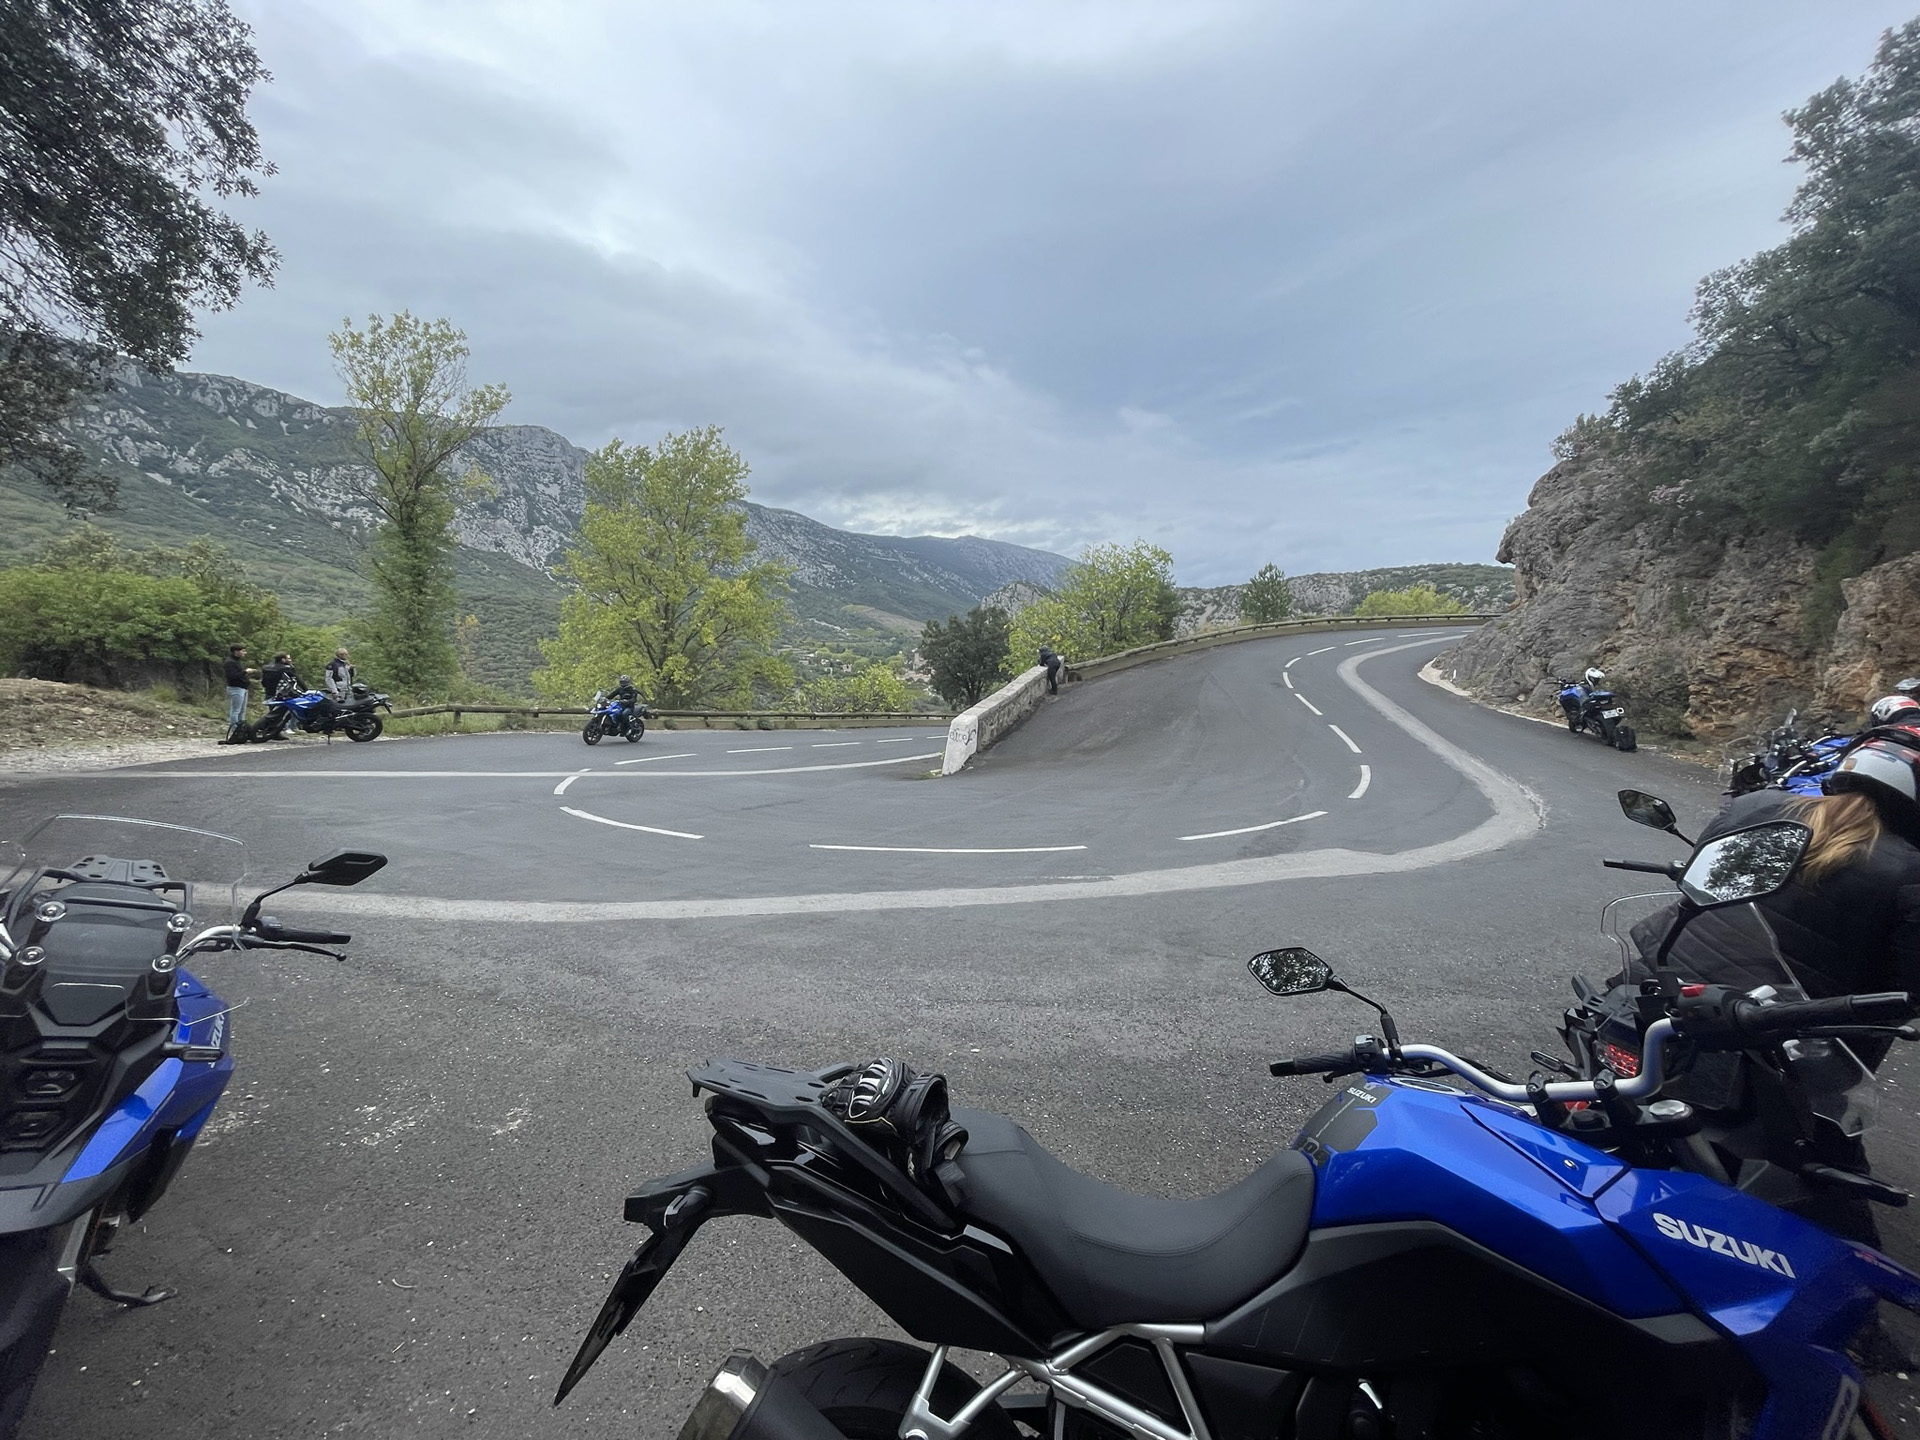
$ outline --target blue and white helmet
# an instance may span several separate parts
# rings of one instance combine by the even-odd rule
[[[1894,694],[1879,699],[1870,707],[1869,714],[1874,725],[1890,723],[1903,711],[1920,709],[1920,702],[1908,694]],[[1920,719],[1920,716],[1909,716],[1908,719]]]

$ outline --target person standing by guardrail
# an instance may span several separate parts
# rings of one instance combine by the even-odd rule
[[[1046,671],[1048,693],[1055,696],[1058,692],[1057,679],[1064,662],[1048,645],[1043,644],[1039,649],[1038,662]]]

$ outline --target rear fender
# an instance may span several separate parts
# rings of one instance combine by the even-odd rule
[[[738,1154],[722,1137],[715,1136],[715,1162],[645,1183],[628,1197],[623,1211],[627,1221],[646,1224],[651,1232],[622,1269],[559,1386],[553,1403],[559,1405],[613,1339],[622,1334],[673,1266],[692,1237],[707,1220],[739,1215],[771,1217],[766,1195],[767,1171]]]

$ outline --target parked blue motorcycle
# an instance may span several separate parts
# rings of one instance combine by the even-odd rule
[[[1821,795],[1821,781],[1858,737],[1827,732],[1817,735],[1802,735],[1797,727],[1798,712],[1795,708],[1768,736],[1762,749],[1734,760],[1729,764],[1727,794],[1737,796],[1770,786],[1803,795]]]
[[[348,943],[349,934],[293,929],[260,912],[263,899],[295,885],[355,886],[387,863],[379,854],[340,850],[238,910],[238,891],[246,872],[246,848],[231,836],[124,817],[59,815],[37,827],[0,863],[0,1438],[14,1434],[64,1307],[75,1282],[122,1306],[147,1306],[172,1297],[171,1289],[128,1291],[111,1287],[96,1267],[122,1226],[146,1213],[166,1191],[211,1116],[233,1070],[228,1006],[183,965],[194,955],[223,950],[300,950],[344,960],[331,946]]]
[[[588,746],[597,745],[603,736],[622,737],[630,742],[639,742],[645,731],[645,720],[652,712],[643,704],[629,705],[609,698],[604,692],[596,692],[581,736]]]
[[[650,1234],[621,1273],[560,1386],[557,1404],[636,1315],[702,1224],[731,1216],[775,1217],[822,1253],[924,1348],[884,1339],[829,1340],[766,1365],[739,1351],[722,1366],[682,1429],[682,1440],[1012,1440],[1026,1433],[1058,1440],[1521,1440],[1525,1437],[1874,1440],[1892,1433],[1863,1392],[1863,1365],[1884,1304],[1920,1313],[1920,1274],[1765,1201],[1756,1180],[1702,1172],[1694,1111],[1662,1090],[1694,1057],[1738,1054],[1791,1087],[1790,1047],[1805,1037],[1916,1036],[1911,997],[1888,993],[1796,1002],[1682,982],[1664,965],[1640,998],[1635,1072],[1514,1079],[1435,1045],[1403,1043],[1392,1017],[1307,951],[1293,947],[1256,955],[1249,968],[1276,995],[1339,991],[1375,1008],[1381,1030],[1331,1054],[1275,1062],[1272,1074],[1346,1081],[1287,1149],[1228,1191],[1195,1201],[1132,1194],[1073,1171],[1008,1118],[948,1106],[945,1082],[890,1060],[811,1071],[719,1060],[689,1072],[713,1130],[711,1160],[639,1187],[624,1212]],[[1788,880],[1808,840],[1805,826],[1776,822],[1713,839],[1682,865],[1609,862],[1678,879],[1677,933],[1700,914],[1767,895]],[[997,1362],[984,1385],[948,1361],[950,1346],[991,1353]],[[1788,1152],[1789,1179],[1846,1186]]]
[[[362,682],[353,682],[349,699],[342,703],[316,689],[268,700],[264,715],[254,723],[246,739],[257,741],[274,740],[295,729],[308,733],[330,735],[342,732],[350,741],[365,743],[379,738],[385,725],[378,712],[382,707],[392,714],[391,696],[373,690]]]
[[[1605,673],[1595,668],[1589,668],[1580,679],[1559,679],[1557,697],[1570,732],[1577,734],[1590,731],[1605,744],[1624,752],[1634,751],[1638,746],[1634,728],[1623,722],[1626,711],[1613,690],[1604,687]]]

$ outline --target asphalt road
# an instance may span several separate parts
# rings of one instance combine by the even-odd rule
[[[564,1409],[547,1408],[558,1377],[637,1234],[618,1219],[631,1184],[699,1160],[707,1131],[681,1072],[714,1053],[813,1065],[890,1053],[948,1073],[957,1102],[1012,1113],[1077,1167],[1137,1188],[1192,1195],[1228,1185],[1282,1145],[1325,1093],[1315,1081],[1270,1081],[1265,1061],[1348,1037],[1368,1015],[1335,995],[1278,1002],[1245,975],[1245,957],[1272,944],[1306,943],[1394,1010],[1403,1033],[1513,1062],[1550,1045],[1570,974],[1605,975],[1614,957],[1596,925],[1604,901],[1638,887],[1597,865],[1603,853],[1671,859],[1678,847],[1621,819],[1612,792],[1626,784],[1661,792],[1696,824],[1719,800],[1712,775],[1645,752],[1623,756],[1556,728],[1480,709],[1416,678],[1438,636],[1342,633],[1229,646],[1072,687],[962,776],[927,781],[937,731],[651,733],[637,746],[531,733],[300,749],[86,776],[0,781],[0,834],[59,809],[146,815],[238,834],[267,878],[344,842],[387,851],[394,863],[360,891],[320,896],[357,935],[347,966],[299,956],[210,957],[200,973],[233,1003],[239,1069],[227,1099],[168,1198],[103,1265],[119,1284],[177,1284],[180,1298],[137,1313],[74,1297],[26,1430],[29,1440],[122,1436],[670,1436],[712,1368],[735,1346],[771,1357],[829,1335],[894,1333],[861,1295],[779,1227],[736,1220],[710,1226]],[[1920,1183],[1908,1063],[1888,1065],[1877,1161],[1896,1182]],[[1914,1230],[1896,1213],[1886,1227],[1895,1255],[1920,1259]]]

